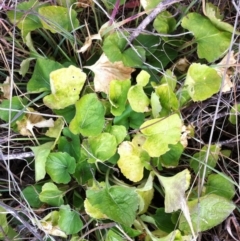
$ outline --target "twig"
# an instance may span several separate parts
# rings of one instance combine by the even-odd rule
[[[17,211],[16,211],[11,207],[7,205],[1,201],[0,202],[0,206],[4,208],[8,214],[10,214],[18,220],[33,234],[39,241],[43,241],[43,239],[41,235],[37,232],[37,229],[24,220],[18,213]]]
[[[167,9],[169,6],[174,4],[175,3],[182,1],[183,0],[166,0],[158,4],[156,8],[145,18],[137,28],[133,31],[128,40],[128,43],[130,43],[145,29],[150,22],[154,20],[159,13]]]
[[[19,159],[23,159],[31,157],[35,156],[34,155],[34,153],[32,152],[27,152],[23,153],[20,153],[5,155],[1,153],[0,154],[0,161],[7,160]]]

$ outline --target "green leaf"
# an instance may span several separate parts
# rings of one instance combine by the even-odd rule
[[[76,166],[76,162],[74,158],[72,157],[67,153],[59,152],[55,152],[57,153],[50,153],[47,158],[46,165],[46,171],[50,176],[53,181],[57,183],[61,183],[65,184],[69,182],[71,179],[70,173],[71,174],[73,174],[75,170]]]
[[[91,179],[93,179],[93,172],[91,172],[93,168],[90,163],[87,162],[87,159],[83,160],[81,160],[77,162],[75,172],[73,175],[74,177],[80,185],[84,185],[85,184]]]
[[[71,122],[69,127],[70,131],[74,134],[78,134],[80,133],[84,136],[92,136],[97,135],[101,133],[104,125],[105,119],[104,120],[105,110],[103,104],[99,101],[97,95],[95,94],[88,94],[83,96],[80,100],[76,102],[76,114],[74,118]]]
[[[75,105],[73,105],[66,107],[67,108],[56,110],[55,108],[53,111],[56,115],[63,116],[64,120],[68,123],[70,123],[74,117],[76,113]]]
[[[208,176],[208,179],[206,185],[206,189],[205,193],[208,194],[215,194],[219,196],[221,196],[227,199],[231,200],[234,196],[236,192],[235,191],[234,184],[228,179],[231,177],[227,177],[225,174],[221,173],[222,174],[212,174]]]
[[[26,99],[23,99],[17,96],[13,96],[11,100],[11,110],[10,108],[10,100],[3,100],[0,104],[0,110],[1,108],[0,115],[0,119],[1,119],[6,122],[12,122],[10,121],[14,119],[14,121],[11,123],[9,124],[11,125],[15,124],[17,120],[19,120],[23,117],[24,113],[23,113],[19,115],[19,112],[12,111],[13,110],[21,110],[25,107],[26,101]],[[11,111],[11,118],[9,121],[9,113]],[[15,119],[15,116],[17,115],[19,116]]]
[[[156,93],[159,97],[160,101],[160,103],[162,107],[160,114],[160,116],[165,116],[169,115],[172,111],[174,111],[178,110],[179,106],[179,103],[177,98],[175,94],[172,90],[170,86],[167,84],[163,84],[159,86],[155,89]]]
[[[32,31],[42,27],[41,21],[40,20],[38,14],[36,14],[39,8],[49,5],[49,3],[41,3],[37,1],[33,0],[28,0],[30,1],[25,1],[17,5],[17,11],[12,10],[7,12],[7,15],[11,23],[16,24],[17,26],[21,31],[22,37],[24,42],[26,42],[26,37],[28,33]]]
[[[89,149],[92,154],[94,157],[95,158],[99,160],[104,161],[108,160],[110,158],[116,153],[117,143],[115,136],[114,136],[109,133],[102,133],[97,136],[91,137],[88,138]]]
[[[143,174],[145,162],[149,161],[149,156],[146,151],[145,151],[135,143],[127,141],[123,141],[118,148],[118,153],[120,157],[117,163],[121,171],[121,172],[125,177],[134,182],[138,182],[139,181],[143,178]]]
[[[30,57],[25,59],[21,62],[20,67],[19,74],[23,76],[24,78],[29,69],[30,62],[33,60],[35,60],[35,59],[34,57]]]
[[[127,226],[131,226],[135,219],[139,201],[136,192],[131,188],[120,186],[113,186],[109,188],[104,188],[97,191],[95,190],[87,190],[86,195],[87,193],[87,198],[92,206],[100,210],[104,214],[114,221]]]
[[[185,191],[189,188],[191,176],[189,170],[186,169],[171,177],[164,177],[158,174],[156,174],[159,180],[159,181],[164,188],[165,192],[165,211],[166,213],[170,213],[176,211],[180,209],[183,209],[183,205],[186,200],[185,193]]]
[[[238,124],[237,123],[238,118],[237,117],[239,116],[240,110],[240,104],[234,104],[234,107],[233,105],[230,111],[229,119],[228,119],[230,122],[231,123],[234,125]]]
[[[29,186],[22,190],[23,195],[26,200],[27,200],[31,207],[35,208],[39,208],[42,204],[42,203],[39,198],[39,193],[41,192],[42,188],[42,186],[40,185],[32,185],[30,186]]]
[[[83,225],[83,224],[79,216],[79,215],[80,214],[75,211],[71,211],[70,206],[68,205],[64,205],[60,207],[58,224],[62,231],[63,231],[68,235],[74,234],[79,232],[82,229]]]
[[[145,52],[144,48],[136,46],[134,46],[125,50],[125,48],[127,45],[127,38],[128,34],[121,32],[121,34],[114,32],[106,37],[104,40],[103,45],[103,50],[106,55],[111,62],[113,62],[122,61],[125,66],[134,67],[141,67],[143,63],[145,60]]]
[[[169,233],[173,231],[175,227],[175,225],[172,221],[171,218],[172,214],[164,212],[164,208],[158,208],[153,216],[154,219],[156,223],[158,228],[163,231],[167,233]]]
[[[65,32],[66,31],[71,32],[71,31],[79,26],[79,23],[77,19],[77,15],[76,11],[71,8],[70,10],[67,8],[59,6],[47,6],[39,9],[40,19],[43,26],[43,28],[50,30],[53,33]]]
[[[228,217],[235,208],[235,204],[230,201],[224,198],[225,197],[218,196],[214,194],[210,194],[193,200],[188,202],[189,212],[190,210],[190,215],[195,232],[202,232],[212,228],[221,223]],[[188,225],[184,217],[182,216],[181,216],[179,225],[179,229],[185,233],[186,234],[190,233],[190,230]]]
[[[47,159],[48,156],[54,144],[54,142],[47,142],[39,146],[35,147],[31,147],[29,148],[33,151],[35,158],[35,180],[36,182],[44,178],[46,173],[45,166]]]
[[[173,17],[171,13],[167,11],[164,11],[159,14],[158,14],[153,23],[153,25],[156,31],[161,34],[166,34],[170,33],[174,31],[176,26],[176,21]],[[164,41],[165,40],[169,39],[167,37],[163,37]]]
[[[40,201],[41,201],[48,204],[52,206],[60,206],[64,203],[63,198],[63,194],[64,192],[59,190],[55,184],[48,182],[49,183],[45,183],[42,188],[42,192],[39,195],[39,197]]]
[[[196,39],[197,44],[197,53],[200,59],[201,58],[205,58],[208,62],[212,62],[218,59],[226,52],[230,45],[231,39],[232,34],[228,32],[222,31],[215,27],[211,21],[207,18],[197,13],[189,13],[183,18],[182,23],[182,27],[187,29],[193,33]],[[218,46],[217,48],[215,47]]]
[[[0,205],[0,228],[1,226],[0,233],[0,239],[4,238],[2,239],[6,238],[6,234],[8,233],[9,226],[8,228],[8,223],[6,215],[7,215],[7,211],[2,207]]]
[[[184,149],[184,148],[181,143],[178,143],[174,145],[169,145],[170,149],[169,151],[168,151],[160,157],[160,159],[161,165],[168,168],[177,167],[178,165],[179,160]]]
[[[209,98],[214,94],[215,94],[220,90],[221,84],[221,80],[222,78],[220,77],[215,69],[211,68],[206,65],[204,65],[193,63],[189,68],[187,74],[186,80],[185,81],[185,85],[187,88],[188,92],[191,97],[193,101],[201,101],[205,100]]]
[[[117,145],[121,143],[125,138],[127,135],[127,131],[125,127],[121,125],[112,125],[109,131],[110,135],[111,133],[114,137],[115,136],[117,143]]]
[[[180,118],[177,114],[175,114],[165,118],[160,118],[149,120],[143,123],[140,128],[142,133],[146,136],[146,140],[144,144],[143,145],[143,149],[146,150],[151,157],[158,157],[164,154],[170,149],[169,145],[172,144],[176,144],[180,141],[182,125],[182,122]]]
[[[134,129],[138,129],[143,122],[145,117],[143,113],[138,113],[132,110],[131,106],[129,105],[128,104],[122,115],[118,116],[114,118],[114,124],[117,125],[122,125],[126,127],[127,130],[130,127]]]
[[[118,116],[122,114],[122,113],[125,109],[125,107],[127,99],[127,94],[131,84],[130,80],[121,81],[113,80],[110,82],[109,91],[109,101],[111,105],[111,112],[114,116]]]
[[[211,3],[206,2],[205,9],[206,7],[206,15],[214,25],[216,27],[221,30],[226,31],[231,33],[235,32],[234,28],[231,24],[222,21],[222,17],[221,17],[219,8]]]
[[[177,83],[177,79],[173,72],[171,70],[167,69],[164,74],[162,78],[161,79],[160,83],[163,84],[167,84],[171,89],[173,91],[175,90]]]
[[[62,132],[64,136],[62,136],[59,138],[58,147],[58,151],[61,152],[65,152],[69,154],[70,156],[74,157],[77,162],[80,158],[80,140],[79,135],[75,135],[68,129],[70,128],[64,128]]]
[[[50,78],[49,76],[52,71],[62,68],[63,66],[59,63],[52,60],[42,58],[38,58],[35,65],[33,74],[30,80],[28,81],[27,86],[27,91],[31,93],[37,93],[50,90]]]
[[[123,237],[119,235],[115,232],[110,229],[107,233],[105,241],[122,241],[123,239]]]
[[[63,109],[68,106],[75,104],[78,99],[79,99],[79,95],[82,89],[86,79],[86,75],[87,74],[83,73],[81,69],[71,65],[67,68],[62,68],[51,72],[50,74],[50,78],[51,94],[44,97],[43,101],[45,105],[52,109]]]
[[[199,152],[198,152],[194,154],[190,161],[190,167],[193,168],[194,171],[197,176],[198,174],[201,178],[203,177],[203,178],[207,177],[212,171],[209,167],[213,168],[215,167],[219,157],[221,148],[220,147],[219,145],[211,145],[210,148],[209,154],[207,153],[208,147],[206,144]],[[207,164],[205,176],[204,177],[203,176],[204,169],[204,166]]]
[[[104,219],[109,218],[104,214],[96,207],[91,204],[88,199],[85,199],[84,204],[85,210],[87,214],[91,217],[95,219]]]

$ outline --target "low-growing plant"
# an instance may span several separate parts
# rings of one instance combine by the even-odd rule
[[[238,141],[239,87],[238,50],[234,42],[238,39],[237,22],[227,22],[216,5],[203,1],[202,10],[194,0],[188,7],[185,1],[178,0],[132,1],[117,0],[99,1],[58,1],[54,3],[45,1],[28,0],[2,9],[7,17],[7,26],[14,34],[6,33],[4,39],[12,48],[12,67],[8,67],[10,52],[5,52],[5,67],[1,71],[1,77],[7,80],[1,85],[0,115],[2,134],[0,158],[6,172],[0,180],[6,188],[1,190],[3,199],[0,203],[0,240],[19,239],[35,236],[36,240],[117,240],[151,240],[156,241],[175,240],[202,240],[201,235],[225,221],[236,210],[238,181],[235,159],[239,158]],[[25,159],[25,164],[18,166],[16,158]],[[21,154],[13,154],[20,144]],[[20,232],[21,227],[28,231]],[[237,13],[234,5],[230,7]]]

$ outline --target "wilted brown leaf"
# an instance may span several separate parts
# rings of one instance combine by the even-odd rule
[[[232,52],[231,50],[230,56],[227,54],[217,65],[216,70],[218,73],[222,78],[225,73],[223,86],[222,88],[222,92],[224,93],[230,91],[233,86],[233,84],[231,80],[232,74],[233,71],[229,69],[231,67],[235,65],[236,63],[236,61],[233,50]],[[227,68],[227,72],[226,70]]]
[[[38,112],[36,112],[31,108],[27,109],[32,112],[31,113],[27,113],[25,117],[22,120],[18,121],[17,122],[17,126],[20,134],[24,136],[34,136],[33,130],[33,127],[43,128],[46,127],[52,127],[54,126],[54,122],[52,118],[51,118],[47,120],[42,117]]]
[[[3,94],[3,98],[6,99],[10,99],[11,87],[10,83],[10,79],[9,76],[7,76],[5,81],[4,81],[2,85],[0,85],[0,89]]]
[[[94,87],[96,92],[103,92],[107,94],[108,94],[109,86],[111,81],[114,80],[124,81],[125,80],[130,79],[131,75],[131,73],[136,70],[133,68],[127,67],[123,65],[122,61],[114,62],[115,63],[110,62],[106,55],[102,54],[98,61],[93,65],[91,66],[86,66],[83,68],[87,68],[93,71],[95,75],[94,80]]]

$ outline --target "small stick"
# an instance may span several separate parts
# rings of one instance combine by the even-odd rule
[[[157,5],[155,9],[145,18],[137,28],[133,31],[128,40],[128,43],[130,43],[146,28],[149,23],[155,19],[158,14],[168,8],[169,6],[174,4],[175,3],[182,1],[183,0],[165,0]]]
[[[21,159],[29,158],[30,157],[34,157],[34,153],[32,152],[26,152],[24,153],[20,153],[5,155],[1,153],[0,154],[0,161],[6,160]]]

